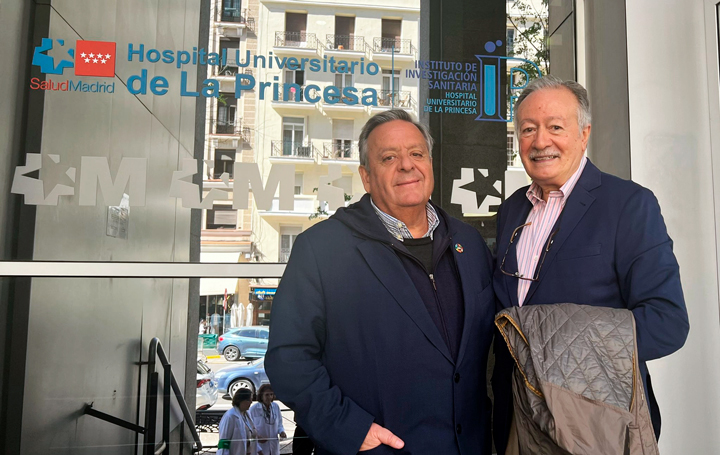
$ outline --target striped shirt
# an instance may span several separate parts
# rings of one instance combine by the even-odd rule
[[[549,193],[547,202],[542,199],[542,190],[537,184],[533,182],[526,194],[533,206],[525,222],[529,224],[521,230],[517,246],[517,258],[518,270],[521,275],[528,278],[534,277],[537,267],[543,256],[543,251],[551,231],[560,215],[566,202],[584,169],[587,160],[584,156],[577,170],[560,189]],[[518,280],[518,302],[521,307],[533,281],[527,280]]]
[[[371,197],[371,203],[373,208],[385,227],[393,237],[401,241],[405,239],[413,239],[413,237],[405,223],[382,211],[375,205]],[[426,204],[426,213],[428,225],[428,230],[421,238],[429,237],[433,240],[433,234],[435,229],[439,224],[439,219],[436,211],[429,201]]]

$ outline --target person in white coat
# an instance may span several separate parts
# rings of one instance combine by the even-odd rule
[[[259,402],[253,404],[249,411],[249,413],[257,429],[260,447],[264,455],[279,455],[280,451],[278,435],[281,438],[287,438],[283,425],[283,421],[278,404],[274,402],[275,396],[272,388],[270,384],[264,384],[259,388],[258,395]]]
[[[219,432],[218,455],[264,455],[258,443],[257,435],[257,431],[248,411],[252,402],[253,392],[248,389],[239,389],[233,397],[232,402],[232,408],[225,412],[219,425]]]

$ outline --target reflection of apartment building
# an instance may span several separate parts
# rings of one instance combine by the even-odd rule
[[[211,19],[208,52],[215,52],[226,57],[224,64],[217,66],[208,65],[208,77],[219,81],[221,93],[219,98],[208,97],[206,108],[205,162],[203,176],[203,196],[207,197],[212,189],[221,189],[226,198],[215,199],[211,209],[203,211],[201,238],[201,262],[248,262],[258,260],[262,254],[252,236],[252,210],[237,210],[232,207],[232,194],[230,190],[234,176],[234,162],[251,162],[255,159],[252,143],[255,115],[255,97],[234,98],[235,75],[240,71],[252,71],[239,68],[236,58],[238,51],[255,53],[257,48],[255,21],[258,5],[256,0],[212,0],[210,14]],[[215,301],[222,300],[226,288],[231,299],[247,303],[250,290],[247,280],[225,279],[201,280],[201,307],[204,302],[209,309]]]
[[[362,127],[372,114],[395,107],[403,108],[417,114],[418,79],[404,79],[404,69],[411,68],[418,57],[419,0],[396,0],[390,4],[377,0],[362,6],[338,1],[319,5],[281,0],[213,0],[209,50],[226,56],[225,65],[208,67],[208,77],[219,81],[221,96],[207,101],[204,183],[204,198],[214,189],[220,189],[228,198],[215,198],[212,208],[204,211],[201,241],[201,262],[287,262],[295,239],[303,231],[333,213],[327,203],[318,199],[321,179],[340,169],[331,186],[342,189],[345,199],[361,197],[364,191],[357,169],[359,165],[358,136]],[[270,209],[258,210],[251,199],[248,211],[232,208],[235,162],[258,163],[263,183],[267,181],[273,165],[291,165],[294,169],[294,210],[281,210],[278,197],[274,198]],[[277,282],[227,279],[201,282],[201,299],[209,309],[225,290],[243,304],[249,299],[259,310],[265,307],[255,296],[257,289],[272,290]],[[239,100],[235,96],[236,74],[255,80],[255,89],[244,91]],[[302,67],[276,64],[293,58],[307,63]],[[338,70],[339,62],[345,62],[353,71]],[[327,96],[328,87],[337,91],[337,97]],[[256,55],[264,62],[255,66]],[[264,320],[259,311],[255,321]],[[362,99],[368,92],[375,98]],[[308,64],[315,58],[317,66]]]
[[[265,0],[260,2],[257,54],[309,62],[314,59],[329,66],[317,70],[307,63],[304,68],[255,68],[257,81],[276,82],[280,85],[278,99],[271,98],[269,88],[263,101],[258,101],[253,141],[256,159],[265,178],[274,164],[289,164],[294,166],[294,211],[279,210],[276,198],[270,210],[260,210],[253,219],[253,233],[261,238],[259,247],[267,261],[286,261],[297,235],[326,216],[327,204],[317,199],[321,178],[326,177],[331,167],[339,167],[340,175],[331,185],[341,188],[346,197],[358,198],[364,191],[357,169],[359,164],[357,140],[360,130],[372,114],[394,107],[400,107],[417,114],[418,80],[404,78],[404,69],[411,68],[418,55],[420,0],[371,1],[362,5],[337,1],[316,4],[286,0]],[[366,89],[372,89],[377,95],[375,106],[364,105],[362,97]],[[343,72],[330,70],[330,61],[353,65],[354,71]],[[328,99],[326,90],[328,86],[338,87],[338,97]],[[354,88],[356,99],[343,89]],[[313,214],[321,215],[311,220]]]

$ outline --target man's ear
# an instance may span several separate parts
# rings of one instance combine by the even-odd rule
[[[366,167],[364,166],[359,166],[358,170],[366,193],[370,193],[370,174]]]
[[[587,149],[587,145],[588,145],[591,128],[591,127],[590,123],[581,131],[582,145],[582,149],[584,153]]]

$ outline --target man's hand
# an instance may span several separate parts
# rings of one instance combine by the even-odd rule
[[[382,444],[384,444],[396,449],[400,449],[404,446],[404,442],[401,439],[385,428],[373,422],[366,436],[364,441],[359,450],[364,451],[370,450],[375,448]]]
[[[287,436],[285,432],[284,431],[279,434],[280,438],[284,439],[288,437]]]

